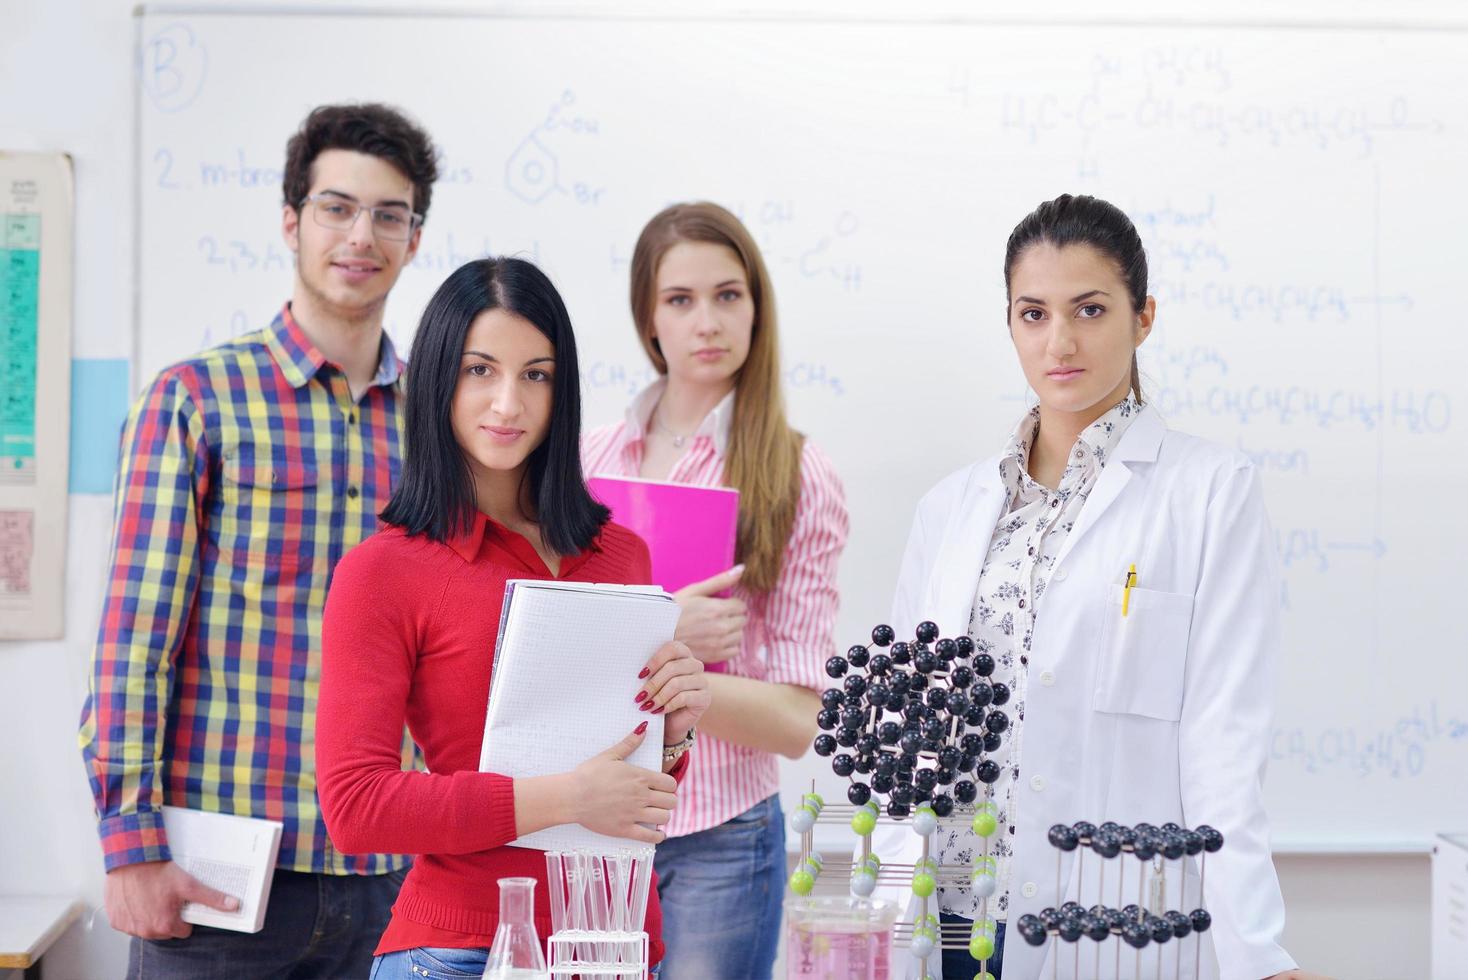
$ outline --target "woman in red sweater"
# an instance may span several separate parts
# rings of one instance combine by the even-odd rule
[[[504,846],[513,839],[549,826],[575,822],[602,833],[656,843],[664,836],[639,825],[668,821],[696,722],[710,702],[701,664],[681,643],[668,643],[645,666],[643,709],[666,714],[663,773],[650,772],[621,761],[641,742],[646,724],[568,773],[520,779],[477,771],[504,585],[512,577],[643,584],[651,581],[648,548],[588,495],[579,462],[579,380],[574,337],[565,307],[550,281],[529,262],[490,258],[467,264],[451,275],[428,304],[413,345],[406,399],[406,448],[401,482],[382,516],[385,528],[349,553],[335,571],[325,611],[316,752],[320,799],[332,844],[343,851],[409,852],[416,857],[376,951],[373,979],[480,976],[497,925],[499,877],[536,877],[536,928],[544,941],[550,931],[544,856],[538,851]],[[661,912],[654,885],[647,913],[651,963],[662,959]],[[424,755],[428,771],[402,771],[404,723]]]

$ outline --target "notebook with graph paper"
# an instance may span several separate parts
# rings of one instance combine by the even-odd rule
[[[517,778],[568,772],[587,759],[608,749],[643,721],[650,723],[644,741],[627,762],[654,771],[661,771],[663,716],[641,711],[634,699],[643,682],[636,676],[659,647],[673,638],[679,607],[662,588],[535,580],[511,580],[506,586],[498,639],[495,648],[479,769]],[[569,824],[544,829],[514,840],[510,845],[544,850],[605,849],[625,846],[630,842]]]

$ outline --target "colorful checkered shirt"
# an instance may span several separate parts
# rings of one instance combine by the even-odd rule
[[[160,807],[165,804],[283,821],[279,868],[337,874],[384,873],[407,863],[400,855],[338,853],[330,843],[317,800],[314,754],[322,614],[333,569],[345,553],[373,532],[399,475],[402,423],[401,364],[385,334],[376,378],[355,402],[344,374],[313,346],[286,307],[269,328],[239,338],[162,371],[135,404],[123,429],[109,582],[79,739],[91,781],[107,868],[170,858]]]

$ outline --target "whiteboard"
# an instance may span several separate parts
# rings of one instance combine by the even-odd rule
[[[137,378],[214,341],[265,325],[290,291],[290,256],[279,236],[280,170],[286,138],[313,104],[375,98],[405,107],[430,129],[445,154],[420,253],[389,301],[386,328],[405,353],[422,305],[452,268],[485,252],[522,254],[542,264],[566,296],[581,347],[588,425],[612,421],[651,376],[634,338],[627,306],[628,259],[641,224],[669,201],[712,198],[740,213],[765,250],[776,284],[792,420],[832,456],[845,481],[854,526],[841,574],[843,648],[884,618],[915,501],[943,475],[998,448],[1027,402],[1005,329],[1001,258],[1009,229],[1037,203],[1069,190],[1113,200],[1135,219],[1150,253],[1159,322],[1142,355],[1145,389],[1171,425],[1245,451],[1262,469],[1285,568],[1285,650],[1268,794],[1278,846],[1351,849],[1425,845],[1432,831],[1463,822],[1450,800],[1468,765],[1468,636],[1457,587],[1468,537],[1458,498],[1468,469],[1459,403],[1468,395],[1468,335],[1458,294],[1468,202],[1459,187],[1468,153],[1468,35],[1452,32],[1330,28],[1047,26],[928,23],[143,12],[139,20]],[[794,785],[822,772],[814,757],[794,768]]]

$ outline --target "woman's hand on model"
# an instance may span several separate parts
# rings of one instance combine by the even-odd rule
[[[691,584],[673,594],[680,607],[680,617],[674,638],[687,645],[698,659],[706,663],[717,663],[731,659],[739,653],[748,612],[743,601],[736,598],[719,598],[718,594],[733,588],[738,582],[744,570],[742,564],[701,582]]]
[[[644,669],[645,676],[640,699],[642,710],[664,715],[664,744],[671,745],[681,741],[697,723],[709,706],[712,699],[702,661],[694,655],[687,645],[676,640],[661,647]]]
[[[672,776],[635,766],[625,761],[643,742],[647,726],[645,721],[634,731],[607,750],[585,761],[573,771],[573,822],[600,833],[655,844],[660,843],[665,835],[659,830],[649,829],[645,824],[661,827],[667,823],[676,804],[676,782]]]

